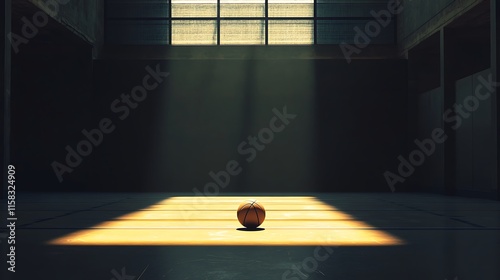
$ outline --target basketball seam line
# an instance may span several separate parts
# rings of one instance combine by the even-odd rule
[[[246,228],[246,224],[245,226],[246,223],[246,220],[248,213],[250,209],[250,207],[249,207],[246,212],[245,215],[244,219],[243,220],[243,224]]]
[[[248,213],[253,205],[256,201],[255,200],[253,201],[252,202],[247,210],[247,213],[246,211],[245,216],[243,220],[244,225],[246,228],[246,220]],[[257,214],[257,218],[258,220],[258,216]]]

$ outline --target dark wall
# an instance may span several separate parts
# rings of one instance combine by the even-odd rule
[[[418,1],[404,1],[404,9],[400,16],[401,20],[400,22],[401,26],[400,33],[401,39],[405,38],[410,35],[416,31],[426,23],[430,20],[436,16],[445,8],[454,2],[456,0],[422,0]]]
[[[317,61],[317,82],[316,114],[318,118],[316,125],[319,143],[316,152],[319,157],[318,166],[321,189],[325,191],[390,191],[389,187],[383,175],[387,171],[395,172],[398,163],[397,156],[406,154],[407,100],[407,62],[403,60],[374,60],[370,61],[356,61],[349,65],[332,61]],[[409,189],[401,188],[397,191],[404,191]]]
[[[57,21],[62,24],[69,27],[69,29],[78,34],[93,44],[98,44],[102,43],[103,29],[102,21],[104,5],[104,0],[69,1],[61,1],[62,4],[56,1],[56,7],[47,5],[45,0],[29,0],[31,2],[44,11]]]
[[[443,114],[455,109],[456,105],[462,105],[474,92],[473,80],[477,85],[477,73],[489,68],[491,64],[490,54],[491,50],[489,4],[485,1],[449,23],[439,32],[422,41],[408,52],[409,77],[410,147],[415,147],[414,139],[427,139],[435,128],[443,128],[448,138],[444,143],[437,145],[435,152],[430,155],[412,177],[416,186],[420,190],[451,194],[461,194],[491,197],[496,174],[491,171],[494,161],[491,157],[496,149],[492,136],[496,132],[495,124],[491,122],[495,113],[491,100],[481,101],[481,106],[465,118],[460,128],[453,128],[453,122],[445,121]],[[453,5],[455,11],[462,11],[468,7],[455,1]]]
[[[5,52],[5,42],[6,38],[5,33],[5,18],[4,20],[5,12],[5,3],[0,4],[0,15],[2,15],[2,19],[0,22],[0,35],[2,39],[1,43],[0,44],[0,60],[1,64],[0,71],[0,83],[1,89],[3,94],[4,86],[4,78]],[[2,100],[0,100],[0,102],[3,102],[3,96],[2,94]],[[3,104],[4,103],[0,103],[2,106]],[[3,121],[2,124],[0,125],[3,125]]]
[[[382,173],[395,165],[397,156],[404,151],[406,116],[405,61],[358,61],[348,64],[343,61],[317,60],[172,60],[167,62],[147,61],[99,61],[96,65],[97,108],[92,123],[95,128],[102,118],[110,118],[117,127],[88,158],[92,166],[92,188],[96,190],[120,190],[190,191],[195,187],[202,190],[205,185],[213,181],[208,172],[223,170],[230,160],[237,161],[242,170],[223,191],[233,191],[385,191],[389,190]],[[147,64],[154,68],[159,62],[162,70],[171,73],[160,88],[151,93],[122,121],[109,107],[122,93],[130,93],[132,88],[142,83]],[[297,117],[281,132],[275,134],[273,140],[251,160],[250,155],[238,153],[238,146],[250,136],[269,126],[274,107],[281,111],[284,106]]]
[[[457,178],[457,193],[477,192],[488,193],[494,193],[496,190],[496,150],[498,144],[496,140],[497,127],[494,118],[496,111],[494,98],[486,98],[480,102],[476,110],[470,113],[469,118],[464,118],[456,133]],[[456,97],[457,103],[462,104],[469,98],[476,96],[479,87],[482,93],[489,91],[483,89],[480,77],[485,80],[492,72],[488,69],[465,78],[456,81]]]
[[[5,22],[4,18],[5,12],[5,3],[0,4],[0,15],[2,15],[2,19],[0,22],[0,33],[2,40],[0,43],[0,89],[2,93],[0,100],[0,131],[2,131],[2,136],[0,140],[0,157],[2,158],[2,162],[0,164],[3,170],[7,170],[4,166],[4,160],[5,156],[4,152],[4,96],[5,92],[4,87],[5,72],[4,74],[5,56],[5,42],[6,38],[5,33]],[[3,176],[4,171],[2,171],[2,189],[3,191],[4,181],[5,181]],[[2,194],[0,197],[4,197]]]
[[[5,110],[6,108],[5,100],[6,88],[9,86],[8,79],[10,79],[10,71],[7,71],[10,64],[8,54],[5,48],[8,47],[6,33],[10,27],[8,24],[10,20],[10,1],[3,1],[0,5],[0,15],[2,15],[2,19],[0,21],[0,33],[2,40],[0,44],[0,89],[1,93],[0,100],[0,131],[2,131],[0,142],[0,157],[2,160],[0,164],[2,168],[2,191],[7,181],[7,168],[6,164],[8,164],[9,158],[7,154],[8,150],[7,146],[8,142],[5,141],[8,136],[6,134],[5,118],[6,114]],[[8,192],[1,192],[0,198],[3,198]]]
[[[444,113],[444,96],[442,87],[438,87],[426,92],[420,93],[416,95],[416,113],[417,121],[416,126],[417,134],[412,140],[424,141],[427,139],[432,139],[432,134],[435,129],[444,129],[443,113]],[[444,175],[445,156],[444,151],[444,143],[436,143],[434,152],[425,158],[424,163],[415,170],[414,178],[418,185],[418,190],[431,192],[444,193],[445,186]],[[411,149],[418,149],[418,147],[414,142],[410,144]]]
[[[230,178],[230,184],[219,192],[390,191],[382,173],[397,166],[397,155],[404,153],[406,134],[406,62],[399,60],[361,60],[350,63],[337,60],[183,60],[157,61],[96,61],[94,67],[94,93],[88,92],[85,84],[85,63],[57,58],[39,58],[29,62],[30,69],[18,69],[15,73],[16,84],[14,150],[16,163],[31,176],[24,176],[23,186],[25,190],[65,191],[174,191],[191,192],[194,187],[202,192],[205,185],[214,181],[208,173],[225,170],[228,161],[235,160],[242,172]],[[275,114],[273,108],[283,111],[285,105],[289,114],[298,115],[280,132],[274,133],[274,138],[253,158],[238,151],[238,146],[267,127]],[[143,83],[148,66],[171,74],[126,116],[123,111],[113,112],[111,105],[116,99],[115,109],[125,104],[119,99],[122,93],[130,94],[133,88]],[[66,145],[77,151],[80,143],[87,139],[82,130],[91,131],[107,118],[115,129],[101,138],[93,131],[96,144],[88,156],[82,156],[80,162],[74,157],[69,158],[73,165],[71,173],[64,173],[60,184],[52,165],[55,161],[68,167]],[[249,144],[243,147],[248,152]]]
[[[92,65],[92,51],[91,47],[82,48],[77,46],[47,46],[43,52],[43,46],[34,42],[25,49],[12,57],[12,136],[11,145],[12,161],[16,166],[19,177],[16,182],[20,190],[31,190],[35,191],[50,190],[63,191],[72,189],[66,187],[65,183],[84,189],[87,185],[87,172],[84,167],[60,185],[51,167],[51,162],[63,158],[64,147],[79,136],[77,129],[87,125],[92,114],[92,79],[91,75]]]

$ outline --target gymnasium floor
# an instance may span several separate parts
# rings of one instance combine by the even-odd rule
[[[467,279],[500,280],[500,203],[495,201],[424,194],[272,194],[240,196],[228,194],[202,199],[183,194],[100,194],[35,194],[21,193],[17,195],[16,208],[18,220],[16,230],[16,273],[1,279],[89,279],[118,280],[201,279],[339,279],[415,279],[422,280]],[[239,203],[249,198],[256,199],[266,208],[266,220],[258,231],[244,231],[235,217]],[[5,245],[5,230],[0,241]]]

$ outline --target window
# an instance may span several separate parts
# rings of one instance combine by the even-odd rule
[[[106,42],[112,44],[153,45],[303,45],[352,43],[356,34],[354,28],[357,26],[362,28],[373,19],[370,11],[379,11],[387,7],[386,1],[364,1],[314,0],[164,0],[106,0]],[[394,43],[395,25],[393,21],[372,43],[387,44]]]

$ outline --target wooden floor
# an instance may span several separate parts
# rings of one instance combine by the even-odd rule
[[[411,279],[420,280],[469,279],[500,280],[500,203],[495,201],[424,194],[313,194],[258,194],[242,196],[230,194],[202,199],[183,194],[162,193],[158,194],[106,194],[96,193],[74,194],[48,194],[18,193],[16,203],[17,219],[16,228],[16,273],[12,274],[3,269],[2,279],[101,279],[105,280],[188,279],[303,279]],[[245,199],[257,199],[266,209],[266,218],[259,231],[244,231],[236,218],[236,208]],[[5,226],[0,234],[1,245],[5,245]],[[1,262],[5,263],[3,252]]]

